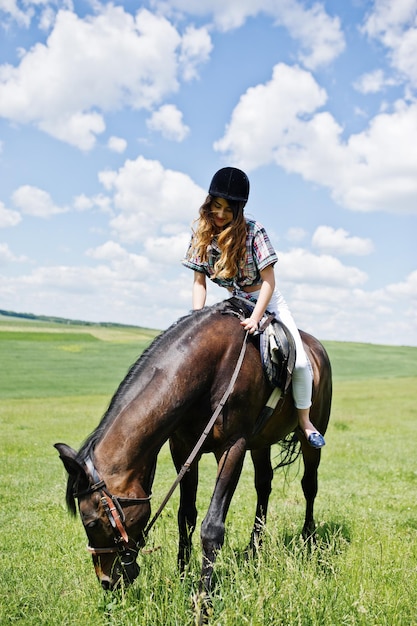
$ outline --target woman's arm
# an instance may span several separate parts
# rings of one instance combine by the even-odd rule
[[[273,264],[260,271],[262,283],[258,299],[253,311],[250,317],[241,322],[241,325],[252,334],[258,329],[258,325],[264,314],[273,294],[275,287],[275,277]]]
[[[206,286],[206,275],[200,272],[194,271],[194,278],[192,294],[192,304],[193,310],[200,309],[204,307],[206,300],[207,291]]]

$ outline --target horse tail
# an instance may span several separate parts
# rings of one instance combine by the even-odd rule
[[[290,433],[282,440],[277,443],[280,448],[275,458],[278,459],[278,463],[274,466],[273,471],[275,471],[281,468],[291,465],[299,458],[301,451],[301,446],[298,437],[296,433]]]

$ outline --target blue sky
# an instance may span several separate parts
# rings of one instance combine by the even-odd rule
[[[417,206],[417,0],[400,0],[304,2],[293,0],[186,0],[110,3],[96,1],[0,0],[0,309],[89,320],[125,323],[163,329],[191,309],[192,272],[180,266],[192,225],[214,172],[225,165],[239,166],[250,175],[251,195],[245,212],[265,225],[278,252],[277,281],[300,327],[323,339],[417,346],[417,306],[416,222]],[[226,297],[227,293],[213,285],[209,291],[209,304]]]

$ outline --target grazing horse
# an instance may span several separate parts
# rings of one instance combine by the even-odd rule
[[[262,366],[258,338],[246,335],[229,300],[185,316],[156,338],[132,367],[116,391],[100,423],[78,452],[64,444],[55,444],[68,474],[66,500],[71,513],[76,513],[75,498],[87,536],[97,576],[104,589],[113,589],[123,580],[129,585],[139,574],[136,558],[145,541],[150,513],[150,497],[158,453],[169,438],[172,458],[179,472],[206,428],[205,441],[180,481],[180,502],[178,515],[179,537],[178,561],[182,570],[190,557],[192,535],[197,520],[196,499],[198,480],[198,463],[203,453],[213,452],[217,461],[218,470],[211,502],[201,527],[201,538],[203,555],[200,588],[201,593],[210,592],[214,560],[224,541],[226,515],[240,476],[246,451],[250,450],[254,465],[257,500],[255,520],[250,543],[253,549],[258,545],[263,524],[266,518],[273,473],[270,457],[272,443],[292,438],[299,441],[304,462],[304,472],[301,482],[306,502],[303,536],[308,537],[314,533],[313,505],[317,492],[317,473],[322,450],[310,447],[299,429],[291,392],[284,395],[270,418],[257,428],[257,420],[272,391]],[[330,363],[324,348],[314,337],[302,332],[302,339],[313,370],[314,386],[311,420],[324,435],[329,420],[332,389]],[[223,397],[235,372],[237,377],[210,431],[206,427]],[[235,367],[246,341],[245,350],[238,373]]]

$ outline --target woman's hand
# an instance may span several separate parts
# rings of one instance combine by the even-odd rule
[[[269,265],[260,272],[262,281],[259,295],[255,306],[251,316],[242,321],[241,324],[245,330],[252,334],[258,330],[259,324],[263,316],[273,294],[275,286],[275,278],[273,265]]]
[[[242,327],[243,326],[244,330],[248,331],[250,334],[254,334],[258,329],[258,322],[250,317],[251,318],[247,318],[241,322]]]

